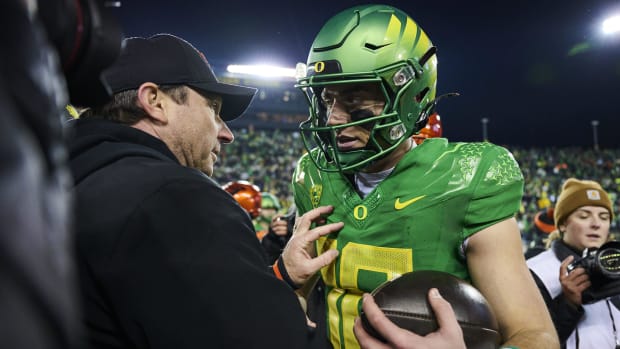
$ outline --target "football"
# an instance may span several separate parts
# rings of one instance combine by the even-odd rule
[[[408,273],[385,283],[376,288],[372,293],[376,303],[383,311],[390,320],[400,327],[421,335],[425,335],[438,329],[437,321],[428,300],[428,293],[431,288],[437,288],[442,296],[451,304],[463,332],[465,342],[468,349],[496,349],[500,343],[501,338],[498,327],[497,321],[487,301],[477,289],[465,281],[445,272],[426,270],[421,270]],[[362,310],[360,315],[364,329],[376,338],[384,339],[370,326]]]

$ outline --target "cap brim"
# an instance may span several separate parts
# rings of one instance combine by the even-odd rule
[[[198,92],[202,91],[213,94],[216,94],[222,97],[222,108],[220,114],[221,118],[226,121],[231,121],[242,115],[248,107],[257,91],[256,88],[228,84],[217,82],[211,83],[185,83],[189,86],[199,90]]]

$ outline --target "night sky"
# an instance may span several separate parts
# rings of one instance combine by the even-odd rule
[[[620,14],[620,1],[586,0],[553,1],[543,0],[507,1],[383,1],[404,10],[424,29],[438,49],[438,93],[459,92],[462,96],[443,100],[438,107],[444,125],[444,135],[452,140],[477,141],[482,139],[482,118],[488,118],[487,133],[490,142],[505,145],[542,146],[573,146],[592,147],[594,138],[591,120],[598,120],[597,135],[601,148],[620,148],[620,35],[604,38],[599,33],[600,21],[608,14]],[[305,1],[195,1],[125,0],[117,11],[125,36],[149,36],[156,33],[166,32],[181,36],[201,50],[216,70],[229,64],[247,64],[266,62],[293,67],[298,62],[305,62],[310,44],[325,21],[342,9],[369,2],[327,0]]]

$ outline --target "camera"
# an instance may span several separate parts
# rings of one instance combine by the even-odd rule
[[[109,98],[109,93],[100,79],[101,72],[113,63],[120,54],[123,36],[121,27],[113,11],[121,6],[120,1],[98,0],[38,0],[38,15],[49,40],[57,52],[66,80],[71,103],[80,106],[95,106],[105,103]]]
[[[290,210],[288,213],[278,218],[278,220],[283,220],[287,222],[287,235],[281,238],[288,240],[291,236],[294,230],[294,226],[296,219],[296,210]]]
[[[296,222],[296,211],[294,210],[282,217],[287,221],[287,238],[290,238],[294,230],[295,220]]]
[[[568,273],[579,267],[584,268],[590,279],[592,285],[582,293],[582,300],[584,304],[594,302],[612,296],[620,294],[620,242],[616,241],[610,241],[597,248],[585,249],[580,259],[576,260],[567,266]]]

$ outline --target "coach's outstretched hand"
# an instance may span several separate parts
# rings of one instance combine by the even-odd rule
[[[462,331],[457,321],[451,305],[439,294],[438,290],[433,288],[429,292],[428,298],[432,308],[437,317],[439,329],[425,336],[421,336],[405,329],[399,327],[389,320],[377,305],[371,295],[367,294],[363,295],[363,301],[362,308],[369,322],[378,333],[379,333],[386,339],[387,344],[373,337],[364,329],[360,317],[356,319],[354,327],[354,333],[362,349],[389,349],[393,348],[404,349],[426,348],[443,349],[451,349],[466,348],[463,337]]]
[[[295,226],[292,237],[288,242],[283,251],[281,257],[289,277],[296,284],[302,286],[312,276],[323,267],[333,262],[338,254],[338,250],[329,250],[316,257],[314,245],[314,241],[323,236],[340,230],[345,224],[341,222],[325,224],[325,216],[329,215],[333,210],[333,206],[322,206],[306,212],[303,216],[296,218]],[[319,225],[311,230],[312,223]]]

